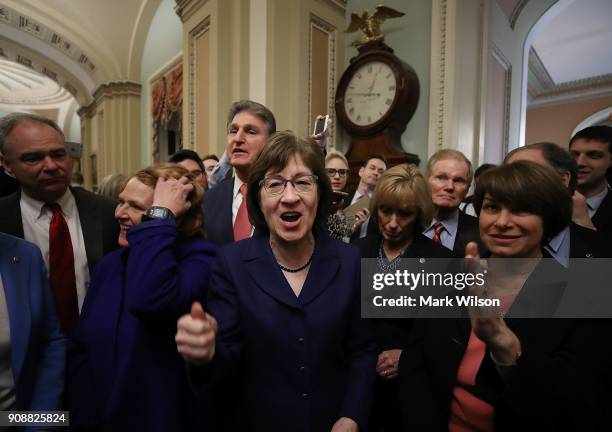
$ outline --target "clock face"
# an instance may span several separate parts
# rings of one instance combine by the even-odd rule
[[[391,107],[395,98],[397,91],[397,85],[395,75],[392,69],[385,63],[378,61],[374,61],[365,64],[356,71],[349,82],[344,99],[344,108],[349,120],[359,126],[367,126],[375,123],[385,116]]]

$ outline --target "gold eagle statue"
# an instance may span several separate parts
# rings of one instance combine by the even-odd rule
[[[352,44],[353,46],[358,47],[373,41],[384,41],[384,37],[381,32],[380,28],[382,23],[386,20],[392,18],[396,18],[404,16],[405,14],[394,9],[381,4],[376,6],[374,15],[370,15],[368,10],[363,11],[360,16],[357,12],[352,12],[351,17],[351,21],[344,33],[351,33],[360,30],[365,34],[361,39],[356,39]]]

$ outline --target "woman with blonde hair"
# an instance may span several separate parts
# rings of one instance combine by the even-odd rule
[[[192,397],[182,361],[175,348],[174,337],[177,318],[190,310],[192,302],[203,299],[206,295],[208,271],[214,255],[214,248],[203,236],[202,188],[184,168],[171,164],[160,164],[140,170],[131,177],[120,194],[115,216],[121,228],[118,241],[122,248],[106,256],[95,268],[79,321],[69,340],[68,396],[72,427],[81,430],[145,430],[150,431],[191,430],[194,426],[191,409]]]
[[[394,271],[402,258],[451,258],[451,252],[422,234],[423,229],[430,224],[433,214],[433,208],[430,189],[426,180],[413,164],[403,164],[388,169],[381,177],[374,191],[370,204],[371,223],[377,224],[379,236],[363,238],[356,242],[361,251],[362,258],[377,258],[378,271],[383,272]],[[401,348],[406,342],[412,321],[407,319],[370,319],[371,327],[378,345],[377,376],[372,417],[369,430],[401,431],[401,423],[397,379]]]

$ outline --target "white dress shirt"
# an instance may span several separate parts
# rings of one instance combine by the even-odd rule
[[[597,211],[602,202],[605,198],[609,191],[610,186],[608,185],[604,190],[597,194],[586,199],[588,210],[589,217],[593,218],[593,216]]]
[[[74,197],[69,189],[56,203],[60,206],[69,230],[73,251],[75,268],[76,286],[79,310],[80,311],[90,281],[90,277],[83,234],[81,227],[78,211]],[[34,199],[22,192],[20,202],[24,234],[24,239],[36,244],[40,249],[48,271],[49,264],[49,227],[53,211],[42,202]]]

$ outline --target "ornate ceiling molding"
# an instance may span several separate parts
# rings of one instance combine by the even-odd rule
[[[100,85],[94,92],[94,99],[98,100],[104,97],[110,97],[130,95],[140,96],[142,87],[139,83],[128,81],[124,81],[122,82],[111,82]]]
[[[61,86],[57,81],[57,77],[53,77],[53,72],[48,70],[45,75],[33,69],[30,59],[23,57],[19,63],[10,60],[3,56],[4,52],[0,47],[0,103],[4,104],[19,105],[47,105],[57,103],[62,103],[72,97],[68,90]],[[73,87],[72,91],[77,91]]]
[[[175,11],[183,23],[185,22],[196,12],[208,2],[208,0],[175,0],[176,2]]]
[[[529,0],[522,0],[517,3],[517,4],[512,12],[511,17],[510,15],[509,20],[510,28],[514,30],[516,23],[521,12],[522,12],[528,1]]]
[[[101,103],[104,98],[111,98],[123,96],[140,96],[142,88],[141,84],[129,81],[123,81],[121,82],[111,82],[100,85],[93,93],[94,101],[89,104],[80,108],[76,113],[82,118],[90,118],[94,116],[96,112],[96,107]]]
[[[43,62],[39,55],[21,47],[10,41],[0,37],[0,61],[5,64],[4,70],[19,66],[23,74],[29,75],[33,74],[48,78],[58,86],[66,90],[82,103],[87,97],[84,91],[79,91],[77,86],[70,82],[72,78],[66,74],[64,70],[49,61]],[[17,101],[17,96],[13,94],[15,103],[26,103],[37,104],[36,100],[33,96],[27,103],[24,98]],[[0,71],[0,80],[5,73]],[[8,96],[6,94],[3,100],[7,100]],[[11,63],[15,66],[6,65],[6,63]],[[49,103],[48,100],[39,103]]]
[[[533,107],[574,100],[589,98],[600,95],[608,94],[612,85],[612,74],[608,74],[577,80],[560,83],[555,83],[533,47],[529,51],[529,75],[528,90],[530,98],[529,107]]]
[[[87,54],[72,41],[63,36],[26,15],[18,12],[6,6],[0,4],[0,22],[33,36],[57,50],[75,62],[92,77],[96,71],[96,66],[89,58]]]

